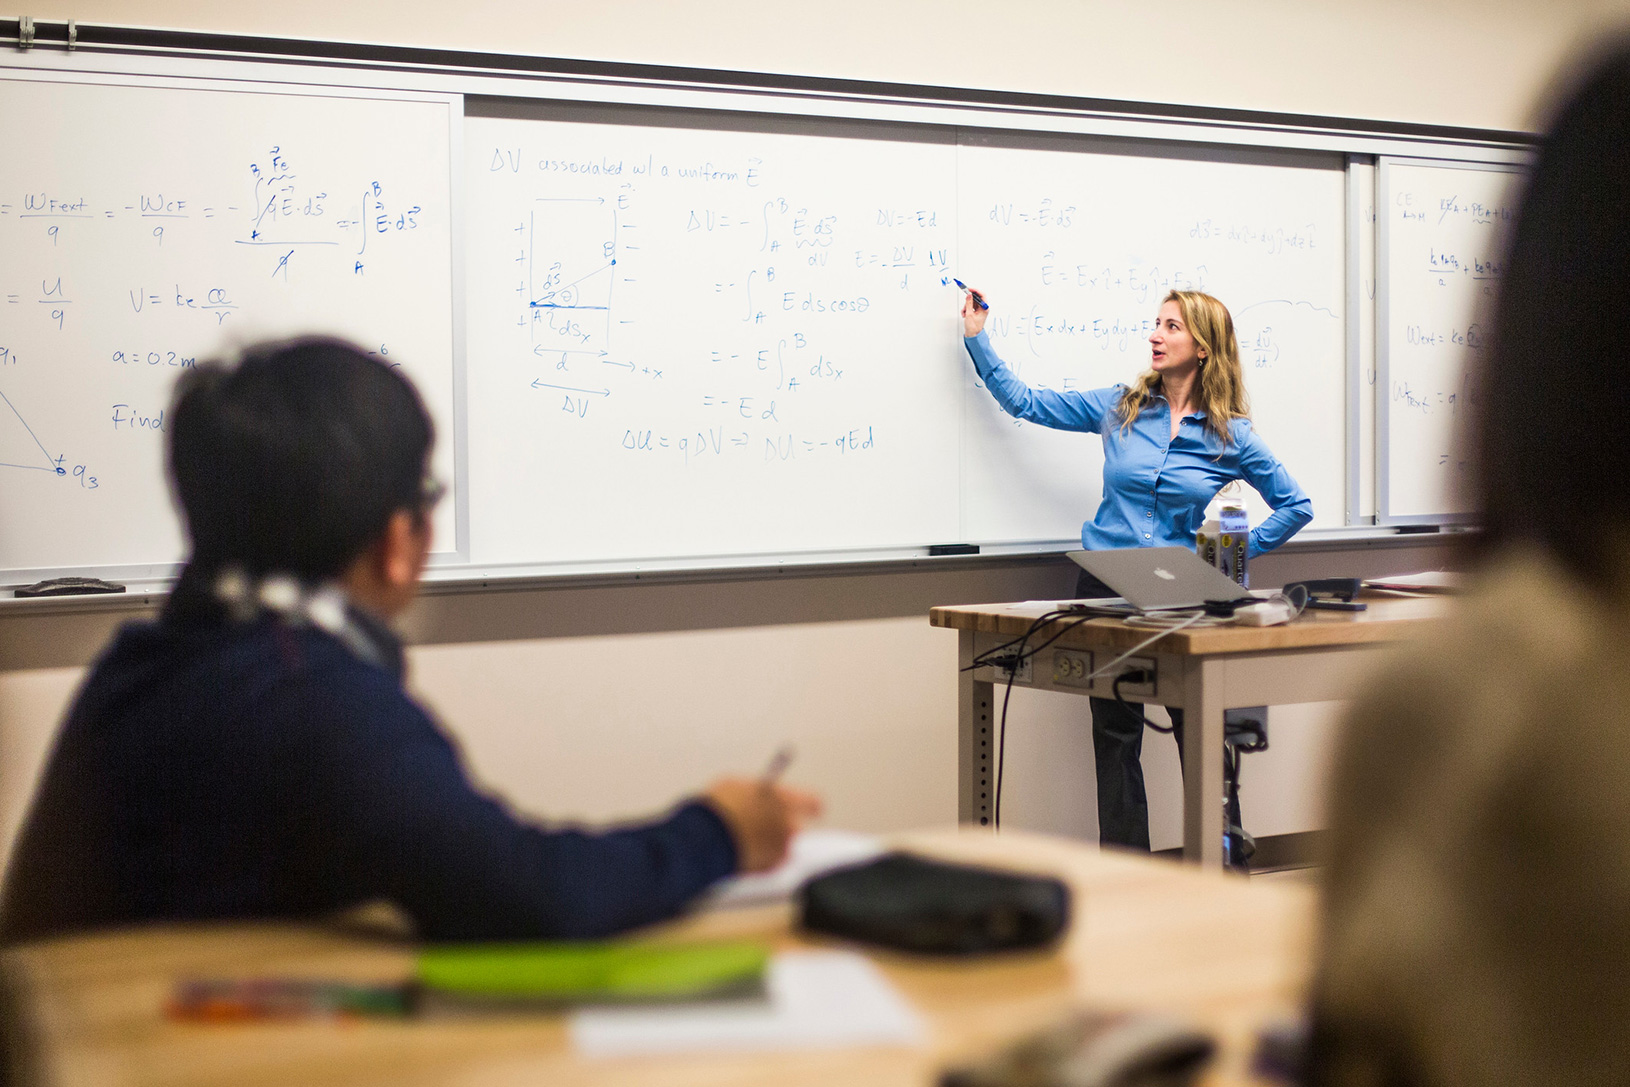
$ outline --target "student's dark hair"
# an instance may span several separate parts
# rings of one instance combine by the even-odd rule
[[[419,512],[434,428],[415,390],[399,371],[339,339],[305,338],[257,345],[246,350],[236,364],[218,361],[201,364],[178,382],[170,418],[169,469],[192,542],[192,566],[207,570],[235,564],[253,576],[277,571],[316,581],[339,574],[379,536],[396,510]]]
[[[1630,283],[1630,50],[1623,41],[1582,79],[1557,113],[1541,143],[1536,170],[1529,180],[1507,259],[1476,416],[1477,478],[1483,533],[1474,550],[1483,555],[1514,541],[1537,543],[1584,577],[1604,582],[1612,573],[1611,549],[1630,511]]]

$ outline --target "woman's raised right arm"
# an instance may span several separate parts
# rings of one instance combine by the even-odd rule
[[[1105,411],[1115,401],[1116,389],[1104,389],[1083,393],[1031,388],[1011,371],[995,352],[983,330],[989,310],[974,302],[970,293],[965,293],[963,304],[964,344],[980,378],[1004,411],[1017,418],[1052,428],[1092,432],[1098,430]]]

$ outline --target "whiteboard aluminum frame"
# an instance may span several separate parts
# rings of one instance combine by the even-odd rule
[[[1345,524],[1350,527],[1366,522],[1361,517],[1361,442],[1362,420],[1361,406],[1363,361],[1361,357],[1362,269],[1361,257],[1363,208],[1357,170],[1363,163],[1360,156],[1349,154],[1346,158],[1345,178],[1346,184],[1347,247],[1346,262],[1347,285],[1346,298],[1347,406],[1346,415],[1347,458],[1346,465]]]
[[[884,96],[782,90],[635,79],[622,80],[521,71],[310,61],[270,62],[251,54],[233,58],[111,52],[81,45],[74,53],[0,53],[0,68],[155,77],[228,79],[241,83],[288,83],[378,90],[695,110],[1090,135],[1177,142],[1520,163],[1526,160],[1528,146],[1508,133],[1479,134],[1469,129],[1463,137],[1402,131],[1343,129],[1268,115],[1250,120],[1148,114],[1159,106],[1129,102],[1126,109],[963,102],[914,97],[898,92]]]
[[[428,566],[437,567],[468,564],[471,554],[470,496],[467,412],[467,357],[464,211],[466,178],[464,140],[466,104],[462,95],[455,95],[457,102],[450,119],[449,144],[449,223],[452,351],[452,434],[446,437],[453,443],[455,522],[455,541],[451,552],[432,553]]]

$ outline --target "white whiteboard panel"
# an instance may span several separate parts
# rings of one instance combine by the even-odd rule
[[[768,132],[720,120],[635,124],[587,111],[566,120],[510,115],[467,120],[471,560],[481,565],[623,561],[1074,539],[1097,502],[1102,455],[1090,439],[1012,424],[974,384],[946,274],[981,283],[997,301],[997,344],[1033,383],[1086,388],[1129,379],[1147,365],[1146,333],[1166,289],[1189,284],[1221,295],[1235,314],[1258,428],[1313,498],[1318,525],[1344,524],[1347,455],[1345,171],[1339,155],[1127,153],[1125,142],[967,143],[900,129],[786,123]]]
[[[1008,143],[973,136],[959,150],[960,277],[990,292],[993,309],[989,328],[996,350],[1031,386],[1084,390],[1129,382],[1149,365],[1148,335],[1165,292],[1174,288],[1205,290],[1222,300],[1234,317],[1255,427],[1313,500],[1316,527],[1345,523],[1346,462],[1345,177],[1341,157],[1289,154],[1275,157],[1211,151],[1206,158],[1081,140]],[[1020,423],[1003,414],[966,364],[965,532],[973,541],[1074,539],[1097,508],[1103,456],[1097,438]],[[1253,493],[1247,495],[1253,525],[1266,518],[1267,506]]]
[[[1505,239],[1516,218],[1515,183],[1519,175],[1504,167],[1382,158],[1379,169],[1381,274],[1378,313],[1379,523],[1407,524],[1467,519],[1472,508],[1465,429],[1475,402],[1480,353],[1488,334],[1485,308],[1493,301],[1501,274]]]
[[[290,88],[281,92],[215,83],[99,83],[0,78],[0,111],[29,137],[26,152],[0,155],[0,568],[25,576],[69,569],[144,570],[179,562],[184,547],[161,467],[173,381],[188,365],[250,340],[310,331],[344,335],[403,364],[421,390],[439,429],[438,471],[453,483],[452,146],[458,99]],[[453,502],[437,516],[442,546],[453,544]]]
[[[955,148],[948,140],[794,124],[778,132],[475,116],[465,124],[470,198],[467,251],[471,561],[486,564],[636,560],[915,546],[958,540],[958,332],[953,295],[939,281],[953,241]]]

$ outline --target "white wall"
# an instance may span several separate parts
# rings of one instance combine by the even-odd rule
[[[597,820],[627,818],[659,808],[720,772],[755,772],[784,741],[799,752],[788,779],[824,793],[833,824],[880,831],[949,823],[956,816],[956,636],[926,623],[931,605],[1056,597],[1074,585],[1073,565],[1054,559],[957,564],[891,572],[433,595],[421,599],[406,618],[412,685],[456,737],[476,777],[526,811],[546,817]],[[0,609],[0,849],[7,851],[55,727],[87,664],[118,623],[146,615],[141,609],[106,605],[40,617]],[[1016,691],[1011,705],[1004,823],[1096,839],[1087,708],[1079,697]],[[1258,834],[1314,828],[1331,718],[1321,707],[1287,707],[1272,711],[1273,748],[1246,763],[1246,824]],[[1436,567],[1448,557],[1442,543],[1279,554],[1258,560],[1252,576],[1259,585],[1337,572],[1360,576]],[[1181,793],[1173,744],[1153,735],[1146,746],[1155,848],[1179,844]]]
[[[453,7],[435,0],[343,4],[324,0],[282,0],[275,4],[226,4],[213,0],[31,0],[26,9],[38,18],[530,53],[541,55],[921,83],[1508,129],[1521,128],[1535,96],[1574,43],[1596,39],[1627,8],[1624,0],[1214,0],[1002,0],[829,0],[816,4],[778,0],[710,0],[706,4],[650,0],[468,0]]]
[[[1061,595],[1073,577],[1060,563],[1008,562],[887,573],[431,596],[409,618],[413,683],[460,741],[476,775],[526,809],[559,817],[616,818],[653,810],[721,771],[753,772],[783,740],[800,751],[790,778],[828,795],[832,822],[878,830],[947,822],[955,817],[955,635],[927,627],[928,606]],[[1598,36],[1625,1],[1533,4],[1520,0],[1249,0],[1171,0],[1163,4],[1015,0],[1005,3],[833,0],[817,5],[751,0],[682,4],[651,0],[601,0],[597,4],[471,0],[452,8],[423,0],[360,4],[294,0],[268,5],[170,0],[41,0],[29,9],[38,18],[535,52],[539,54],[944,84],[1509,129],[1525,126],[1535,97],[1576,42]],[[36,619],[0,613],[0,848],[7,848],[60,710],[113,623],[133,613],[104,610]],[[1085,707],[1074,698],[1018,693],[1010,710],[1007,822],[1096,837]],[[1246,823],[1259,834],[1312,828],[1332,718],[1327,707],[1291,707],[1272,714],[1273,749],[1246,762]],[[1424,547],[1271,555],[1255,568],[1258,585],[1323,574],[1376,574],[1439,566],[1445,552]],[[1147,748],[1156,848],[1180,839],[1175,752],[1169,740],[1153,736]]]

